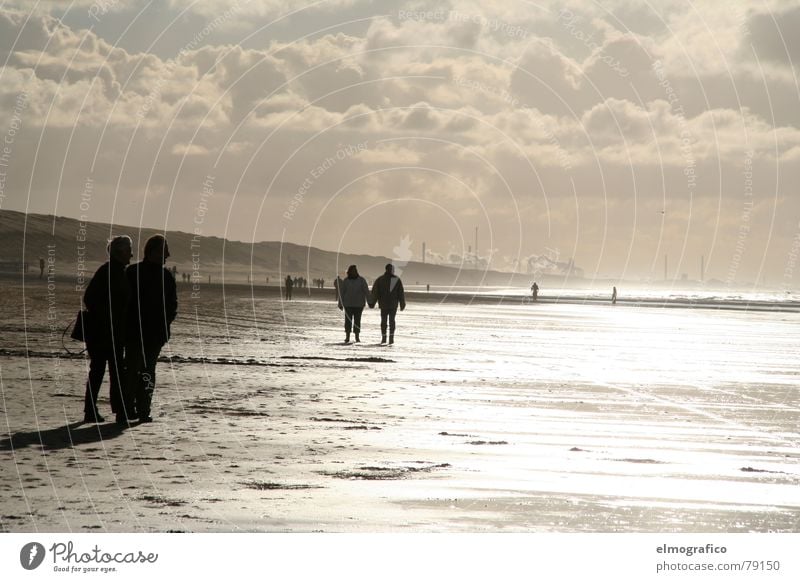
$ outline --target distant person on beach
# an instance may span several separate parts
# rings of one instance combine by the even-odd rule
[[[292,290],[294,283],[291,277],[288,274],[285,280],[285,300],[292,300]]]
[[[39,279],[43,278],[43,275],[45,267],[45,263],[44,258],[40,257],[39,258],[40,275]]]
[[[84,423],[98,423],[104,421],[97,408],[97,402],[107,363],[110,379],[110,396],[112,413],[123,414],[128,404],[127,391],[124,384],[124,354],[126,334],[126,315],[129,299],[129,286],[124,272],[132,257],[132,240],[127,236],[116,236],[108,243],[107,250],[110,259],[98,268],[84,292],[83,302],[89,314],[84,324],[84,337],[90,359],[84,406]]]
[[[344,325],[346,334],[345,343],[350,343],[351,328],[354,334],[356,343],[360,342],[361,319],[364,306],[369,302],[370,291],[366,280],[358,274],[357,265],[349,265],[347,272],[347,277],[338,283],[338,307],[345,312],[345,321]],[[374,303],[370,302],[370,308],[374,307]]]
[[[538,301],[538,297],[539,287],[537,283],[538,282],[533,282],[531,289],[532,297],[533,301]]]
[[[617,300],[617,289],[614,285],[612,292],[611,300],[612,304],[616,304]]]
[[[144,260],[129,267],[126,272],[131,296],[128,318],[126,354],[128,389],[132,392],[135,402],[134,412],[129,412],[128,416],[117,414],[117,423],[125,423],[138,416],[140,423],[152,422],[151,413],[151,402],[156,383],[155,369],[160,352],[170,337],[170,327],[176,316],[178,303],[175,280],[170,270],[163,266],[170,255],[166,238],[161,235],[152,235],[144,245]]]
[[[389,337],[389,344],[394,344],[395,321],[398,305],[402,312],[405,308],[405,303],[403,285],[399,277],[394,275],[394,268],[391,263],[386,265],[385,269],[385,273],[376,279],[372,289],[372,300],[369,307],[374,307],[375,303],[378,303],[381,311],[381,326],[382,344],[387,343],[387,321],[388,319]]]

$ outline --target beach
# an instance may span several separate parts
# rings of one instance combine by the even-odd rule
[[[592,301],[530,303],[492,299],[464,300],[409,296],[408,308],[399,315],[395,346],[381,346],[378,310],[364,310],[362,343],[345,345],[342,319],[329,288],[309,295],[296,288],[294,301],[282,301],[277,288],[211,285],[179,285],[179,315],[159,366],[151,425],[81,424],[87,360],[62,350],[61,333],[79,307],[79,296],[69,282],[60,281],[51,297],[45,279],[3,280],[0,296],[0,388],[2,392],[0,532],[800,532],[800,436],[798,432],[800,315],[793,310],[693,309]],[[110,419],[107,382],[101,391],[100,412]]]

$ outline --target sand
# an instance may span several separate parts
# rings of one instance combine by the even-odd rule
[[[343,345],[342,319],[329,289],[288,303],[280,301],[276,289],[205,286],[194,299],[188,286],[181,286],[180,314],[159,368],[152,423],[123,429],[110,422],[98,426],[80,424],[87,361],[62,351],[60,332],[77,310],[79,295],[63,280],[49,297],[46,280],[4,281],[0,290],[0,390],[0,532],[237,532],[499,532],[800,532],[800,436],[798,432],[799,314],[590,304],[413,301],[398,317],[397,344],[379,346],[378,311],[366,311],[361,345]],[[110,419],[107,384],[102,388],[100,410]]]

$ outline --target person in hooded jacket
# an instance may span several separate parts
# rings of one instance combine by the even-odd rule
[[[364,306],[369,302],[370,308],[374,307],[374,303],[369,301],[370,291],[366,280],[358,274],[357,265],[349,265],[347,272],[347,277],[338,281],[337,288],[338,306],[340,310],[344,310],[345,316],[345,330],[346,336],[345,343],[350,343],[351,328],[354,333],[355,342],[360,342],[361,319]]]
[[[381,316],[381,326],[382,344],[387,343],[387,320],[389,332],[389,344],[393,344],[396,325],[395,321],[398,305],[402,312],[405,308],[404,290],[402,282],[399,277],[394,275],[394,266],[390,263],[385,266],[385,273],[376,279],[372,289],[372,299],[371,306],[378,302],[380,308]]]
[[[98,268],[87,287],[82,300],[89,314],[85,324],[85,340],[90,361],[84,404],[84,422],[89,423],[105,422],[97,407],[97,402],[107,363],[110,380],[110,393],[112,413],[123,414],[128,403],[123,374],[124,366],[123,358],[126,333],[126,311],[128,307],[129,291],[125,270],[132,257],[132,239],[127,236],[116,236],[109,243],[107,249],[109,260]]]
[[[167,241],[163,235],[152,235],[145,244],[143,261],[129,267],[126,272],[131,295],[128,316],[126,354],[126,364],[129,386],[135,398],[135,407],[140,423],[153,422],[150,415],[152,397],[155,386],[155,368],[161,350],[170,338],[170,327],[176,316],[178,307],[176,283],[172,273],[164,267],[165,260],[170,256]],[[118,415],[118,422],[129,421],[132,417],[125,418]]]

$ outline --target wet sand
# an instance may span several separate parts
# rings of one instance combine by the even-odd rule
[[[362,345],[344,345],[341,318],[328,289],[289,303],[278,300],[278,289],[205,286],[194,299],[188,286],[181,286],[180,315],[158,371],[153,423],[121,429],[111,422],[97,426],[80,424],[87,361],[61,351],[59,329],[75,316],[77,294],[61,283],[51,306],[44,280],[26,284],[24,318],[21,286],[5,280],[0,297],[0,374],[2,429],[0,437],[0,531],[198,531],[673,532],[800,531],[800,445],[797,347],[800,334],[798,314],[676,309],[595,304],[445,303],[409,296],[409,308],[398,316],[397,344],[379,346],[378,311],[365,311]],[[110,418],[106,384],[100,410]]]

